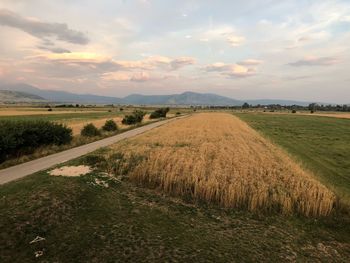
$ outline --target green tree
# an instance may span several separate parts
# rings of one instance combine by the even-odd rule
[[[251,107],[250,106],[246,101],[242,106],[243,109],[247,109]]]
[[[170,109],[168,108],[170,107],[165,107],[167,108],[162,108],[158,109],[151,113],[150,118],[152,119],[161,118],[165,118],[167,113],[168,113]]]
[[[86,125],[85,125],[81,131],[81,135],[84,136],[88,137],[92,137],[101,135],[100,129],[99,131],[96,127],[96,126],[91,123],[90,123]]]
[[[105,131],[114,131],[118,130],[118,127],[115,121],[111,119],[112,120],[107,120],[102,128]]]
[[[126,125],[130,125],[137,124],[142,122],[143,118],[146,114],[146,113],[140,110],[135,110],[131,115],[127,115],[123,118],[122,123]]]

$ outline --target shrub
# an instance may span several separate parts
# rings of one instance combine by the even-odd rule
[[[150,118],[151,119],[161,118],[165,118],[167,113],[168,113],[170,109],[168,107],[166,108],[162,108],[158,109],[151,113]]]
[[[242,109],[249,109],[250,107],[250,105],[246,102],[242,105]]]
[[[181,115],[181,112],[176,112],[177,117],[178,116]]]
[[[48,111],[52,111],[52,108],[49,108]]]
[[[90,124],[85,125],[81,131],[81,135],[83,136],[92,137],[101,135],[101,133],[92,123],[88,123]]]
[[[293,108],[292,113],[296,113],[296,109],[295,111]]]
[[[111,119],[112,120],[107,120],[102,128],[105,131],[114,131],[118,130],[118,127],[115,121]]]
[[[139,123],[141,123],[146,113],[142,111],[138,110],[135,110],[131,115],[127,115],[123,118],[122,123],[126,125],[131,125]]]
[[[61,124],[45,121],[0,121],[0,162],[1,162],[10,157],[17,156],[34,151],[35,148],[46,145],[60,145],[69,143],[72,139],[72,130]]]

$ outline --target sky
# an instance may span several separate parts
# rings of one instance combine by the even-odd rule
[[[76,0],[0,0],[0,83],[25,83],[44,89],[52,89],[121,97],[134,93],[149,94],[171,94],[189,91],[204,93],[214,93],[238,99],[286,99],[340,103],[350,103],[350,0],[219,0]]]

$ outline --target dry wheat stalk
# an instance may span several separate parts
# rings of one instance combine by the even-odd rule
[[[195,199],[218,203],[224,207],[243,208],[253,211],[264,210],[272,210],[279,211],[285,214],[298,213],[307,216],[321,216],[328,215],[332,210],[336,201],[336,196],[309,173],[305,171],[282,151],[260,135],[245,123],[232,115],[223,113],[202,113],[185,119],[179,120],[114,146],[119,151],[129,154],[139,154],[147,156],[129,175],[132,180],[140,184],[158,188],[169,193],[180,195],[189,195]]]

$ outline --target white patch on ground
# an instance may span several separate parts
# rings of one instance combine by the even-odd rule
[[[109,186],[108,182],[106,182],[97,178],[95,178],[95,184],[103,187],[108,188]]]
[[[82,165],[78,165],[80,166],[66,166],[58,168],[55,169],[49,172],[50,175],[57,176],[64,176],[75,177],[87,174],[91,172],[92,171],[90,167],[88,166]]]

